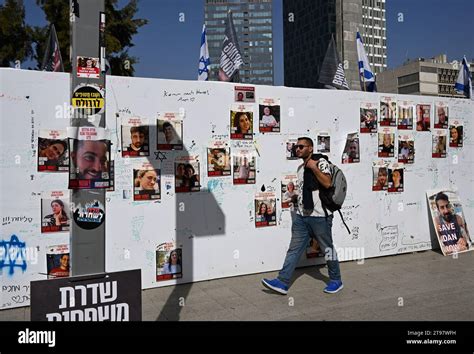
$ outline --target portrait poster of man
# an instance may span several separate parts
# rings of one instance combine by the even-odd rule
[[[68,128],[70,157],[69,180],[69,189],[90,189],[109,188],[111,184],[110,164],[111,158],[110,145],[110,140],[106,138],[106,133],[104,128],[88,127],[72,127]]]
[[[385,97],[381,97],[380,104],[380,126],[391,126],[395,127],[397,119],[397,103],[393,98],[384,96]]]
[[[213,147],[207,149],[207,165],[208,177],[231,176],[231,161],[230,148],[226,148],[224,144],[220,144]]]
[[[346,142],[344,150],[342,156],[342,164],[356,163],[360,162],[360,158],[359,139],[358,133],[349,133],[351,134],[347,134]]]
[[[414,138],[412,134],[403,134],[398,136],[398,162],[406,164],[413,164],[415,155],[414,142]]]
[[[329,153],[330,151],[330,138],[329,133],[325,132],[320,132],[317,137],[317,152],[324,153]]]
[[[389,165],[388,174],[389,179],[388,180],[388,192],[390,193],[399,192],[403,192],[404,190],[404,166],[401,164],[397,163],[393,163]]]
[[[69,160],[67,134],[66,131],[60,130],[40,130],[38,137],[38,153],[37,168],[38,172],[67,172],[69,169]]]
[[[427,196],[436,235],[443,255],[448,256],[456,253],[460,253],[473,250],[473,243],[468,230],[468,225],[463,212],[462,204],[457,191],[448,189],[427,190]]]
[[[234,86],[234,96],[235,102],[239,102],[254,103],[255,101],[255,87],[251,86]]]
[[[149,156],[150,151],[149,146],[150,137],[149,136],[149,124],[148,119],[136,117],[126,118],[123,122],[121,127],[122,145],[122,157],[128,156],[131,157],[138,157]]]
[[[134,201],[151,200],[160,200],[161,196],[160,179],[160,169],[155,169],[149,165],[144,165],[137,169],[133,169],[133,179]]]
[[[238,104],[240,105],[232,105],[230,113],[230,138],[237,140],[253,140],[253,110],[252,106],[248,105]]]
[[[378,132],[378,157],[382,158],[391,157],[395,157],[395,130],[390,128],[384,128]]]
[[[185,156],[181,157],[177,157],[175,160],[175,193],[200,192],[200,163],[197,157],[193,156]]]
[[[367,102],[365,102],[360,104],[360,133],[376,133],[378,125],[378,112],[376,104]]]
[[[170,112],[158,113],[157,126],[157,149],[162,151],[171,150],[183,150],[183,121],[179,114],[179,113]]]
[[[452,121],[449,127],[449,146],[455,148],[459,148],[463,146],[463,124],[464,126],[463,121],[455,119],[457,120],[452,120]]]
[[[373,176],[372,191],[384,191],[388,190],[388,164],[386,161],[380,160],[379,161],[375,161],[374,160],[372,169],[373,171]]]
[[[306,250],[306,257],[307,259],[323,257],[326,255],[322,251],[319,244],[316,239],[313,236],[309,241]]]
[[[434,130],[432,134],[432,157],[435,158],[446,158],[447,154],[446,155],[447,143],[447,134],[445,130]]]
[[[265,98],[267,99],[260,99],[259,104],[259,132],[280,132],[280,99]]]
[[[175,246],[174,242],[167,242],[159,245],[156,249],[156,281],[162,281],[180,278],[182,278],[183,274],[182,263],[182,249]]]
[[[99,58],[88,57],[78,56],[77,59],[77,77],[83,78],[100,79],[100,63]]]
[[[291,207],[297,203],[297,198],[299,194],[299,187],[297,181],[297,174],[287,174],[283,176],[281,182],[281,205],[282,209],[286,209]]]
[[[71,219],[69,203],[69,191],[51,191],[49,192],[43,192],[41,202],[41,233],[51,233],[69,231],[70,227],[70,219]]]
[[[277,226],[276,211],[276,198],[275,193],[271,192],[265,192],[263,193],[257,193],[255,197],[255,224],[256,228],[271,226]]]
[[[448,117],[448,107],[447,103],[443,102],[438,102],[436,103],[435,104],[435,113],[434,128],[437,129],[447,129],[449,120]]]
[[[418,104],[416,107],[416,119],[417,117],[416,126],[416,130],[419,131],[430,131],[431,129],[431,108],[432,108],[431,104]]]
[[[298,158],[296,155],[296,150],[297,138],[293,139],[290,139],[286,140],[285,147],[285,151],[286,159],[289,160],[297,160]]]
[[[70,277],[70,260],[69,245],[65,244],[47,247],[46,256],[47,275],[48,279],[52,279],[62,277]]]
[[[254,150],[238,149],[233,151],[233,185],[248,184],[256,184],[256,155]]]
[[[413,130],[414,108],[413,102],[409,101],[399,101],[398,104],[398,129],[403,130]]]

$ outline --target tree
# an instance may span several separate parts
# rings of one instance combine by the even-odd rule
[[[133,19],[138,9],[138,0],[131,0],[123,8],[119,9],[117,4],[119,0],[105,0],[106,24],[106,52],[111,68],[112,75],[127,76],[133,76],[134,72],[134,64],[138,63],[138,58],[130,56],[128,52],[130,48],[134,46],[132,42],[132,37],[138,33],[138,29],[149,22],[145,19]],[[42,8],[46,15],[47,21],[55,25],[64,65],[66,71],[71,71],[71,64],[69,56],[70,40],[69,1],[61,0],[36,0],[37,4]],[[33,31],[33,41],[37,44],[35,58],[40,66],[43,57],[47,39],[49,26],[44,27],[36,27]]]
[[[31,42],[31,28],[25,24],[25,10],[22,0],[6,0],[4,4],[0,6],[0,66],[5,67],[9,67],[11,63],[16,60],[22,61],[31,57],[32,53]]]

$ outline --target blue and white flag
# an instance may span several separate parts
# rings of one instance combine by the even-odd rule
[[[370,67],[369,63],[361,37],[359,32],[357,32],[356,40],[358,59],[359,70],[359,74],[361,82],[362,90],[365,84],[365,90],[371,92],[377,92],[375,81],[375,77]]]
[[[465,95],[468,99],[474,99],[472,95],[472,80],[471,75],[467,61],[466,57],[464,56],[457,80],[455,85],[455,89],[457,93]]]
[[[203,26],[201,38],[200,57],[199,61],[198,74],[198,80],[201,81],[207,81],[209,77],[209,73],[210,61],[208,47],[206,32],[206,28],[205,23]]]

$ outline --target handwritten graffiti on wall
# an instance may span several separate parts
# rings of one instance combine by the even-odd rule
[[[26,243],[20,241],[16,235],[12,235],[9,241],[0,240],[0,270],[3,270],[3,268],[8,268],[8,273],[10,276],[14,274],[16,268],[20,268],[24,273],[27,269],[26,254]]]

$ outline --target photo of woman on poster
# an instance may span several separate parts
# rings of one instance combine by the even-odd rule
[[[134,200],[160,199],[160,178],[158,169],[143,169],[139,170],[134,170]]]
[[[162,270],[162,274],[177,274],[182,273],[182,269],[181,250],[179,249],[175,249],[170,252],[168,259],[168,260],[163,266]]]
[[[43,217],[42,224],[43,227],[51,227],[55,226],[59,228],[50,228],[53,229],[57,229],[57,231],[61,231],[64,227],[69,227],[69,217],[65,209],[64,203],[60,199],[56,199],[51,201],[50,205],[53,213],[47,215]]]
[[[252,134],[253,126],[252,118],[249,112],[236,112],[234,118],[234,123],[235,133],[244,135],[245,134]]]
[[[449,130],[450,132],[450,142],[449,146],[452,147],[462,147],[463,143],[463,127],[461,126],[451,126]]]
[[[199,164],[198,162],[185,161],[187,162],[176,162],[175,190],[177,193],[184,192],[196,192],[200,190]]]
[[[49,139],[38,137],[38,171],[67,171],[69,162],[68,159],[67,139],[62,140],[58,139]]]

